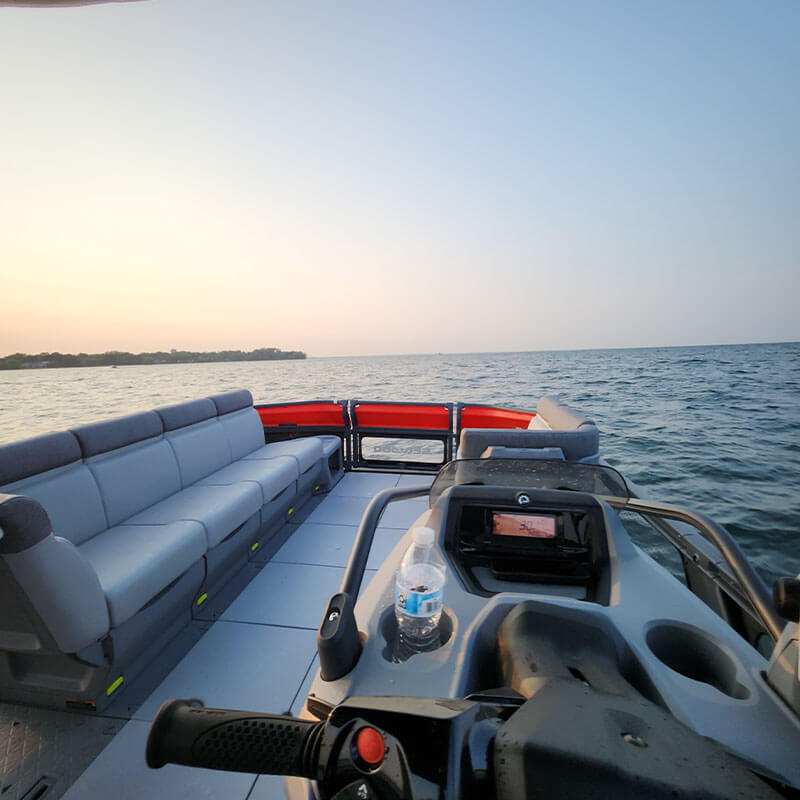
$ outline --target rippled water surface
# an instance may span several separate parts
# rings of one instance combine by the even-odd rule
[[[655,498],[683,504],[709,513],[734,534],[766,578],[800,571],[800,343],[708,347],[374,357],[311,358],[304,361],[140,366],[0,372],[0,443],[99,419],[238,388],[249,388],[257,402],[351,398],[396,400],[485,402],[532,410],[541,394],[552,393],[594,417],[601,429],[601,449],[607,459]]]

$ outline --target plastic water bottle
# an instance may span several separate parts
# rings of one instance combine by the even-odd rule
[[[403,558],[396,578],[395,613],[398,624],[399,641],[413,651],[434,650],[439,644],[439,624],[443,603],[443,590],[446,574],[445,562],[434,545],[435,533],[432,528],[418,527],[412,531],[412,543]]]

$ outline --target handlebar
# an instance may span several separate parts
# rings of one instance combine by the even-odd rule
[[[159,768],[169,763],[205,768],[263,774],[276,774],[315,778],[317,769],[319,741],[325,723],[302,720],[288,716],[198,707],[181,700],[172,700],[162,705],[151,727],[146,750],[146,762],[152,768]]]
[[[478,797],[523,800],[533,796],[584,797],[586,786],[599,786],[601,795],[643,798],[700,797],[717,800],[746,796],[755,800],[778,800],[783,796],[749,770],[751,766],[732,757],[717,743],[701,736],[631,689],[612,694],[575,680],[552,674],[529,699],[516,708],[497,708],[495,692],[485,697],[490,701],[376,696],[350,697],[332,709],[325,722],[308,721],[286,716],[198,707],[177,699],[163,705],[152,725],[146,751],[147,765],[156,769],[168,763],[257,774],[289,775],[317,781],[318,797],[327,800],[349,797],[377,797],[394,800],[424,800]],[[565,720],[564,709],[580,708],[580,725]],[[529,664],[529,651],[516,647]],[[682,763],[677,772],[669,765]]]

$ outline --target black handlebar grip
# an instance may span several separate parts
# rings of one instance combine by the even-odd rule
[[[146,762],[152,768],[159,768],[168,763],[222,770],[263,774],[291,775],[310,778],[316,777],[318,742],[325,724],[286,716],[192,706],[187,701],[173,700],[163,704],[151,726],[146,749]]]

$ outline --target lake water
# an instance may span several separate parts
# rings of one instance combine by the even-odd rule
[[[257,403],[313,399],[343,399],[481,402],[532,410],[541,395],[551,393],[592,416],[601,428],[601,450],[608,460],[647,491],[648,496],[705,511],[728,528],[766,578],[800,573],[800,343],[704,347],[367,357],[310,358],[300,361],[140,366],[0,372],[0,443],[122,414],[239,388],[249,388]]]

